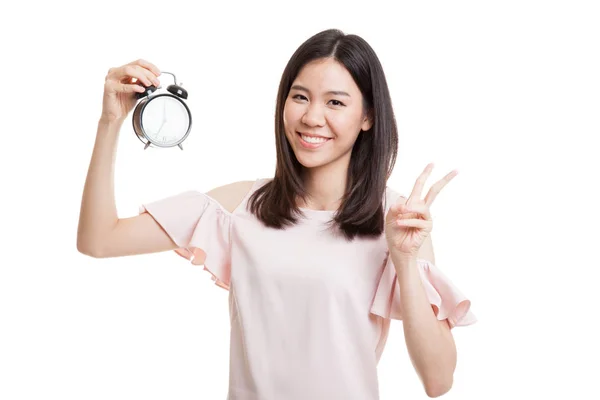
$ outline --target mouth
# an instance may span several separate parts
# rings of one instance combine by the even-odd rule
[[[333,139],[333,138],[324,137],[300,132],[296,132],[300,140],[299,140],[301,145],[306,148],[313,149],[320,147],[326,143]]]

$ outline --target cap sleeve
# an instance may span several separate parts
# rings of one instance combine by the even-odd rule
[[[448,319],[450,327],[470,325],[478,321],[470,309],[471,303],[449,279],[432,263],[423,259],[417,259],[421,279],[429,301],[434,307],[438,320]],[[401,308],[400,289],[394,264],[388,253],[383,273],[380,279],[371,308],[371,313],[387,318],[402,320]]]
[[[215,200],[206,194],[196,191],[188,191],[179,194],[139,206],[139,213],[147,212],[151,215],[179,247],[175,252],[195,265],[204,265],[204,269],[210,273],[215,284],[229,291],[231,268],[230,245],[230,234],[231,214],[226,210]]]

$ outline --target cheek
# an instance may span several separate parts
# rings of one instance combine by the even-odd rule
[[[298,105],[292,102],[286,102],[283,112],[283,117],[285,125],[291,124],[295,124],[300,119],[302,115],[302,111]]]
[[[328,123],[332,131],[340,138],[348,139],[350,140],[357,135],[360,130],[360,126],[352,115],[348,115],[343,113],[339,113],[333,114],[328,118]]]

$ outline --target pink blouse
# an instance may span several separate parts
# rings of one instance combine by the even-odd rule
[[[266,228],[246,207],[250,194],[271,179],[258,179],[233,213],[228,212],[216,200],[201,192],[189,191],[141,206],[140,213],[147,211],[164,229],[179,247],[176,252],[210,273],[215,284],[229,291],[229,303],[231,327],[230,344],[230,366],[228,400],[333,400],[340,399],[374,400],[379,399],[377,366],[387,340],[391,319],[402,319],[396,271],[390,257],[384,235],[370,239],[359,239],[349,242],[325,229],[334,212],[302,209],[306,217],[294,226],[283,230]],[[436,306],[438,320],[447,319],[451,327],[469,325],[477,321],[470,309],[470,302],[436,266],[424,259],[418,259],[417,264],[430,303]],[[387,187],[384,202],[385,212],[398,198],[399,194]]]

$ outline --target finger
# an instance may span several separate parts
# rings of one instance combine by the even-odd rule
[[[153,85],[157,87],[160,86],[160,81],[152,71],[146,68],[139,65],[133,65],[133,67],[134,67],[141,72],[151,81]]]
[[[397,226],[410,227],[418,228],[428,230],[432,227],[432,223],[433,222],[420,219],[399,219],[401,220],[397,220],[396,224]]]
[[[429,220],[431,219],[430,211],[428,206],[424,204],[414,204],[410,205],[406,205],[400,206],[400,212],[404,214],[408,214],[413,213],[418,214],[418,216],[422,216],[424,219]]]
[[[432,170],[435,164],[429,163],[424,170],[417,179],[412,192],[407,203],[409,203],[417,199],[421,199],[422,191],[423,191],[423,187]]]
[[[454,170],[449,173],[443,178],[434,184],[430,189],[425,199],[425,205],[430,206],[443,188],[458,174],[458,170]]]
[[[139,59],[130,64],[136,64],[145,68],[149,70],[157,77],[161,75],[161,73],[160,69],[153,64],[143,59]]]
[[[160,82],[158,80],[153,74],[152,72],[140,66],[136,65],[125,65],[119,69],[119,71],[117,74],[117,78],[120,83],[126,83],[130,84],[139,81],[146,87],[153,85],[158,86]]]
[[[147,89],[142,86],[137,84],[120,84],[119,91],[126,93],[130,93],[137,92],[142,93]]]
[[[142,93],[147,89],[139,84],[124,84],[110,80],[105,83],[105,90],[116,93],[128,93],[137,92]]]
[[[124,84],[132,84],[137,83],[146,86],[150,86],[152,83],[145,73],[133,65],[127,64],[126,65],[113,69],[110,75],[110,79],[116,82]]]

